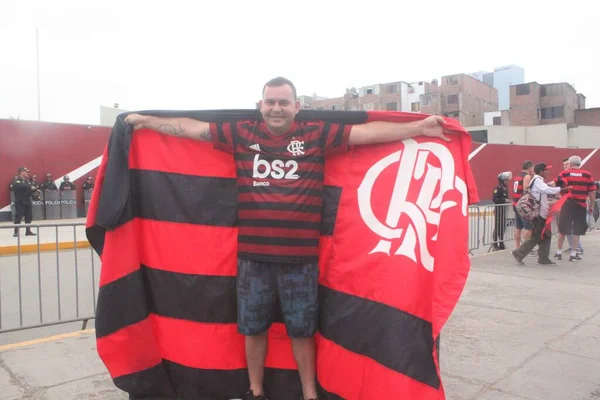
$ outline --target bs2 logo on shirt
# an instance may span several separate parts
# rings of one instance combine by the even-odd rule
[[[252,178],[261,179],[270,178],[279,180],[282,179],[291,179],[295,180],[300,178],[296,173],[298,166],[297,161],[293,160],[284,161],[279,159],[276,159],[270,162],[269,161],[260,159],[260,155],[256,154],[254,158]],[[260,182],[254,181],[252,186],[270,186],[270,182]]]

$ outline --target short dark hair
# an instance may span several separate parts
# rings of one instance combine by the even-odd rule
[[[528,160],[527,160],[523,162],[522,168],[523,170],[527,170],[531,168],[534,165],[532,161]]]
[[[292,89],[294,100],[296,100],[297,96],[296,89],[293,83],[289,80],[283,77],[277,77],[270,80],[264,85],[263,90],[263,95],[266,88],[267,87],[277,87],[285,85],[289,85]]]
[[[565,158],[561,161],[564,163],[564,162],[568,162],[569,161],[569,157]]]

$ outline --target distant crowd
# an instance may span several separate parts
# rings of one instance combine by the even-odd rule
[[[536,255],[540,265],[556,265],[549,255],[552,236],[549,221],[557,221],[558,233],[558,249],[553,258],[557,261],[561,261],[564,254],[570,262],[582,260],[584,252],[580,237],[585,235],[589,228],[597,224],[600,216],[597,199],[600,194],[600,182],[595,181],[591,173],[582,167],[582,160],[578,155],[563,159],[562,170],[550,180],[552,166],[542,163],[535,164],[528,160],[523,163],[521,172],[513,180],[511,172],[505,172],[498,175],[498,186],[493,189],[493,203],[498,204],[512,204],[515,217],[515,244],[517,248],[512,253],[519,264],[524,265],[523,259],[529,255]],[[506,218],[506,207],[496,209],[496,221],[494,233],[494,246],[497,251],[505,249],[503,238]],[[551,214],[552,206],[561,200],[557,215]],[[566,237],[569,247],[563,251]],[[512,185],[509,190],[508,182],[512,179]]]

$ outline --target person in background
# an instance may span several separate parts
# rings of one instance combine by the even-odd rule
[[[569,247],[567,251],[571,251],[573,247],[573,235],[566,235]],[[575,250],[579,255],[583,255],[584,251],[581,242],[579,242],[576,249]],[[565,158],[564,160],[563,158],[563,171],[569,169],[569,158]],[[562,179],[559,175],[554,181],[557,186],[562,186],[564,183]],[[556,253],[554,258],[558,258],[558,253]]]
[[[32,175],[31,179],[31,183],[34,188],[35,188],[33,192],[32,193],[32,197],[33,201],[38,201],[42,200],[42,194],[40,188],[40,186],[37,181],[37,175]]]
[[[63,183],[62,181],[59,188],[60,191],[71,190],[76,190],[76,189],[75,185],[71,182],[70,183],[70,179],[68,175],[65,175],[63,179]]]
[[[513,208],[515,216],[515,240],[516,248],[519,248],[523,242],[529,238],[531,234],[531,224],[527,221],[523,221],[519,214],[516,211],[516,205],[518,201],[523,195],[524,187],[528,187],[534,172],[534,165],[532,161],[527,160],[522,163],[522,171],[515,177],[512,189],[513,204]]]
[[[94,188],[94,184],[91,176],[88,176],[85,182],[83,183],[82,188],[84,190],[90,190]]]
[[[46,173],[45,177],[45,181],[41,184],[40,188],[42,191],[51,190],[58,190],[58,189],[52,178],[52,176],[50,173]]]
[[[495,250],[505,250],[506,248],[504,242],[504,235],[506,226],[507,204],[511,202],[509,198],[509,193],[507,185],[507,181],[512,178],[512,172],[501,172],[497,178],[499,184],[493,189],[493,203],[497,205],[495,208],[495,223],[493,235],[493,245]]]
[[[581,168],[582,158],[578,156],[571,156],[569,159],[569,168],[562,171],[559,177],[562,186],[568,185],[573,188],[568,198],[560,210],[558,225],[559,229],[558,248],[555,258],[562,261],[562,249],[564,242],[565,236],[573,235],[570,251],[569,261],[578,261],[582,260],[576,249],[579,242],[580,236],[585,235],[588,227],[587,222],[587,214],[593,214],[597,188],[594,180],[590,172]]]
[[[544,181],[549,175],[548,169],[552,168],[544,163],[539,163],[534,166],[534,172],[535,174],[530,183],[529,189],[534,198],[539,200],[540,204],[540,215],[532,220],[532,236],[518,248],[512,252],[513,257],[517,260],[520,265],[524,265],[523,260],[532,250],[537,245],[539,245],[538,256],[538,264],[543,265],[556,265],[556,263],[550,260],[549,256],[551,240],[551,232],[547,231],[543,233],[549,213],[549,205],[548,196],[563,193],[568,193],[572,187],[566,186],[562,188],[548,186]]]
[[[13,187],[15,198],[15,211],[16,211],[14,224],[20,224],[22,219],[25,218],[25,223],[30,224],[32,220],[32,193],[38,188],[34,184],[33,186],[28,177],[29,169],[25,167],[21,167],[18,171],[18,178],[14,182]],[[35,236],[36,234],[32,232],[29,226],[26,227],[26,236]],[[14,231],[13,237],[19,237],[19,228],[15,228]]]

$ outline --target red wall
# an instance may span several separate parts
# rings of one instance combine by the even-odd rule
[[[36,174],[40,183],[45,179],[45,173],[50,172],[55,180],[102,155],[112,128],[83,125],[65,124],[31,121],[7,120],[0,120],[0,208],[9,204],[9,185],[12,179],[17,173],[19,167],[25,166],[31,170],[30,175]],[[79,202],[82,202],[81,185],[87,176],[95,176],[97,168],[74,182],[77,189]]]
[[[497,176],[500,172],[511,171],[514,177],[521,171],[523,162],[528,159],[535,163],[543,162],[553,167],[550,176],[554,178],[562,169],[562,160],[573,155],[580,156],[583,160],[595,149],[560,148],[540,146],[530,146],[510,145],[488,144],[472,158],[470,162],[476,181],[480,198],[483,201],[491,200],[493,188],[498,184]],[[600,151],[597,151],[583,167],[589,170],[596,180],[600,179]]]

